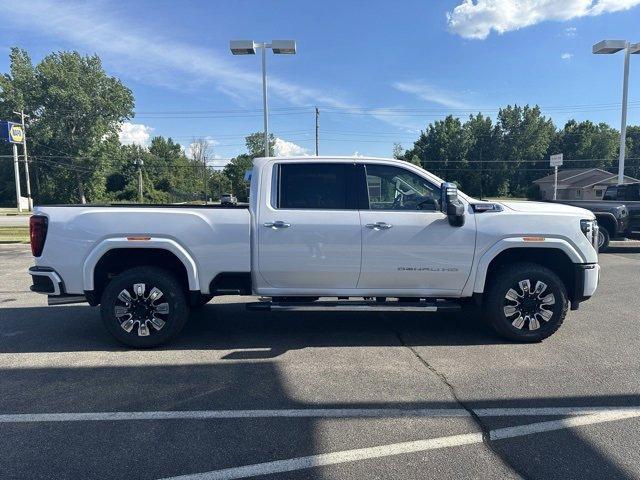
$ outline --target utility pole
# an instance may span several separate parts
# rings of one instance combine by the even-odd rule
[[[17,144],[13,142],[12,147],[13,147],[14,167],[15,187],[16,193],[18,213],[22,213],[21,198],[20,179],[18,157],[18,151]]]
[[[207,172],[207,155],[203,155],[203,185],[204,201],[204,205],[208,204],[207,203],[208,195],[207,189],[208,191]]]
[[[143,198],[143,183],[142,170],[143,162],[142,158],[137,160],[138,172],[138,191],[139,203],[143,203],[144,199]]]
[[[25,168],[26,184],[28,203],[28,207],[29,211],[33,211],[33,203],[31,191],[30,178],[28,156],[27,152],[26,137],[26,133],[25,118],[29,116],[24,113],[24,109],[19,112],[15,111],[13,113],[19,116],[20,114],[23,133],[23,138],[22,143]]]
[[[479,152],[480,173],[480,199],[483,199],[483,172],[482,153],[482,147]]]
[[[316,106],[315,109],[315,155],[318,156],[319,154],[319,110]]]

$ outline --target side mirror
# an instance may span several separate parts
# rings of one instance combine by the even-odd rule
[[[465,220],[464,211],[464,204],[458,197],[458,191],[456,185],[448,182],[441,183],[441,194],[442,198],[441,200],[442,212],[447,215],[450,225],[457,227],[464,225]]]

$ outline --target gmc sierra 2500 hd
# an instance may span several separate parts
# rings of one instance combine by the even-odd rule
[[[248,307],[265,310],[394,310],[428,312],[456,309],[471,298],[482,307],[486,319],[500,335],[515,341],[538,342],[558,330],[571,304],[572,310],[594,293],[600,276],[596,248],[598,226],[591,211],[565,205],[527,202],[483,202],[464,195],[455,186],[412,164],[384,158],[257,158],[252,169],[249,207],[120,205],[42,206],[31,216],[31,243],[36,265],[30,269],[34,291],[49,295],[49,304],[84,301],[100,307],[103,324],[118,341],[134,347],[152,347],[173,338],[187,321],[189,309],[203,304],[216,295],[253,294],[271,298],[267,301],[248,303]]]

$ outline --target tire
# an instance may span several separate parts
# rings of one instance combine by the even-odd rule
[[[601,226],[599,230],[598,237],[598,252],[601,252],[606,251],[610,241],[610,235],[608,231],[605,227]]]
[[[188,319],[189,309],[182,286],[170,272],[156,267],[137,267],[125,271],[119,274],[110,281],[103,292],[101,300],[101,316],[104,326],[119,342],[131,347],[140,348],[150,348],[164,343],[175,337],[181,330]]]
[[[558,330],[564,321],[568,308],[568,301],[566,287],[560,278],[550,269],[534,263],[519,262],[503,266],[492,276],[483,307],[484,317],[495,331],[504,338],[517,342],[538,342],[550,336]]]

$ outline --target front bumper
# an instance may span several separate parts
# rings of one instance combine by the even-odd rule
[[[581,302],[590,298],[595,292],[599,283],[600,269],[599,264],[575,264],[574,271],[574,287],[570,298],[572,310],[576,310]]]
[[[55,296],[64,295],[65,291],[63,282],[60,276],[56,273],[54,269],[47,267],[41,267],[36,266],[29,268],[28,272],[32,277],[32,284],[30,288],[31,291],[38,293]]]

